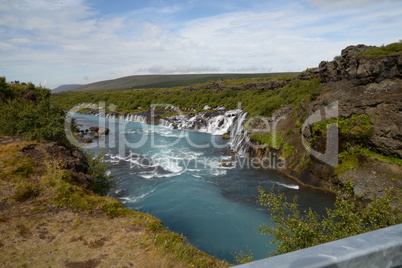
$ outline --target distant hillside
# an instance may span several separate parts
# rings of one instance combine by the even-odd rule
[[[69,84],[67,85],[62,85],[56,88],[52,89],[51,93],[57,93],[67,91],[71,91],[76,89],[81,86],[83,85],[77,84]]]
[[[223,79],[240,79],[244,78],[267,77],[276,76],[290,73],[259,73],[255,74],[193,74],[171,75],[139,75],[124,77],[116,79],[97,82],[81,86],[72,90],[80,91],[103,90],[137,89],[140,88],[164,88],[180,86],[187,86],[199,83],[203,83]]]

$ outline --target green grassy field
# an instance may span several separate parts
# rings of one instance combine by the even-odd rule
[[[52,96],[52,102],[61,108],[67,110],[80,103],[97,103],[104,102],[107,108],[113,106],[115,111],[123,113],[129,113],[142,112],[146,110],[153,104],[165,104],[174,105],[184,111],[189,108],[193,108],[197,111],[201,111],[204,106],[216,107],[222,105],[227,109],[243,108],[251,116],[258,115],[269,116],[282,105],[292,104],[299,105],[301,100],[310,101],[321,91],[322,86],[320,79],[316,78],[309,80],[297,80],[290,81],[284,86],[273,89],[269,88],[270,83],[280,83],[289,78],[294,77],[294,75],[283,75],[285,76],[273,77],[247,78],[231,80],[220,80],[216,82],[201,84],[195,84],[190,87],[182,87],[162,88],[103,91],[99,90],[95,91],[77,91],[69,93],[56,94]]]
[[[270,77],[288,74],[294,74],[292,73],[259,73],[255,74],[192,74],[170,75],[139,75],[124,77],[116,79],[97,82],[81,86],[75,89],[75,91],[109,90],[133,89],[146,88],[165,88],[181,86],[185,86],[219,80],[232,79],[239,79],[263,77]]]

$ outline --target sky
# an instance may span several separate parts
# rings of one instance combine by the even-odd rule
[[[294,72],[317,66],[323,60],[331,60],[347,46],[360,44],[381,45],[399,41],[402,37],[402,0],[396,0],[238,0],[73,0],[0,0],[0,76],[5,76],[9,82],[17,80],[53,88],[63,84],[83,84],[132,75],[155,74]]]

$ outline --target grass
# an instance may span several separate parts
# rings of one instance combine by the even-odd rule
[[[7,267],[42,266],[56,266],[63,264],[67,267],[86,267],[91,264],[97,264],[103,267],[117,266],[122,267],[228,267],[227,263],[220,261],[193,247],[183,236],[171,232],[157,219],[147,214],[127,209],[117,200],[111,197],[98,195],[72,182],[71,175],[57,159],[44,159],[35,162],[29,157],[24,155],[23,149],[38,143],[30,142],[16,142],[6,145],[0,144],[0,192],[1,200],[6,202],[0,213],[0,235],[2,250],[1,266]]]
[[[81,103],[93,103],[97,104],[102,103],[107,107],[112,104],[117,108],[114,111],[125,113],[139,112],[138,107],[142,110],[146,110],[153,104],[159,104],[174,105],[184,111],[188,108],[193,108],[199,111],[206,105],[213,107],[222,105],[227,109],[235,109],[239,108],[239,104],[251,116],[261,115],[264,116],[271,116],[273,112],[283,105],[292,104],[298,106],[302,100],[309,102],[312,100],[321,92],[322,86],[320,79],[315,78],[308,81],[296,80],[292,81],[284,87],[273,90],[264,89],[264,83],[275,79],[281,82],[285,77],[265,77],[259,78],[234,80],[225,80],[218,83],[192,85],[193,91],[183,87],[124,90],[114,91],[93,91],[77,92],[66,94],[52,95],[52,102],[61,108],[67,110]],[[242,84],[252,83],[256,83],[256,88],[245,90],[237,90]]]
[[[273,134],[271,133],[265,134],[259,133],[255,133],[250,136],[250,139],[258,142],[263,145],[263,148],[267,146],[268,146],[274,149],[279,150],[282,144],[283,140],[282,135],[281,137],[280,133],[277,132]]]
[[[22,183],[18,185],[13,196],[13,197],[16,201],[21,202],[34,198],[36,198],[40,193],[40,188],[37,186],[30,183]]]
[[[327,135],[327,127],[331,124],[336,124],[339,130],[340,138],[341,151],[348,150],[355,147],[367,144],[374,131],[373,125],[371,124],[369,116],[365,114],[358,115],[354,113],[351,117],[347,118],[333,118],[314,123],[312,129],[316,140],[312,142],[317,144],[325,142],[325,138]]]
[[[285,142],[280,132],[275,132],[277,133],[270,133],[266,134],[260,133],[253,133],[250,137],[251,140],[259,142],[262,146],[262,148],[270,147],[276,150],[280,150],[280,156],[286,159],[295,154],[295,147]]]
[[[16,156],[20,155],[20,150],[25,147],[28,143],[21,143],[16,146],[14,145],[3,145],[0,154],[0,161],[2,164],[0,167],[0,179],[6,180],[14,182],[23,182],[28,177],[35,173],[35,166],[32,158],[25,157],[21,156],[17,157]]]
[[[124,77],[116,79],[97,82],[82,86],[76,89],[79,91],[88,91],[111,90],[135,89],[166,88],[184,86],[188,86],[196,84],[205,83],[212,81],[217,81],[239,79],[248,80],[261,77],[269,77],[283,75],[287,75],[290,73],[268,73],[264,74],[260,73],[258,74],[196,74],[174,75],[140,75]]]
[[[335,124],[338,126],[340,133],[351,138],[355,138],[364,139],[370,137],[373,131],[373,128],[368,115],[362,114],[360,115],[354,114],[348,118],[333,118],[321,121],[314,123],[313,128],[313,132],[320,132],[326,134],[327,130],[327,126],[331,124]]]
[[[398,42],[389,44],[367,50],[367,51],[356,54],[357,57],[364,57],[362,56],[371,57],[379,57],[384,56],[401,54],[402,52],[402,39]]]
[[[372,151],[366,148],[360,147],[356,147],[358,148],[354,148],[344,151],[339,154],[340,164],[335,168],[334,175],[339,176],[346,171],[353,170],[357,168],[365,162],[371,157],[385,163],[398,164],[396,165],[402,166],[402,159],[392,156],[385,156]]]
[[[398,166],[402,166],[402,159],[394,156],[386,156],[376,153],[365,148],[358,148],[352,151],[359,152],[368,156],[371,156],[381,161],[389,163],[394,163],[400,165]]]

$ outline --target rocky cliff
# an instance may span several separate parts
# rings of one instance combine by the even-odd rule
[[[369,83],[378,83],[386,79],[391,79],[402,78],[402,54],[390,55],[382,57],[370,57],[360,56],[358,55],[374,48],[373,46],[357,45],[358,46],[350,46],[341,51],[341,55],[336,57],[333,61],[328,62],[324,61],[320,63],[318,68],[311,70],[310,72],[319,76],[323,82],[334,82],[344,80],[348,80],[352,82],[356,85],[365,85]]]
[[[263,149],[250,147],[249,152],[250,156],[262,158],[270,152],[274,152],[286,160],[286,168],[280,171],[307,184],[329,189],[338,186],[353,185],[355,193],[365,198],[381,195],[389,188],[394,188],[398,189],[402,187],[402,171],[401,167],[402,147],[402,54],[374,57],[358,56],[374,47],[360,45],[347,47],[340,55],[330,62],[321,62],[318,68],[312,69],[302,74],[300,78],[319,76],[324,84],[323,90],[315,100],[309,103],[301,102],[299,106],[291,105],[283,106],[273,114],[273,118],[285,118],[278,122],[276,130],[281,139],[281,143],[275,147],[267,146]],[[329,164],[324,157],[333,147],[337,147],[337,164],[333,165]],[[338,139],[330,141],[329,137],[331,132],[326,127],[331,124],[337,124],[336,133]],[[290,154],[284,152],[286,148],[294,148]],[[314,121],[303,125],[310,119]]]

